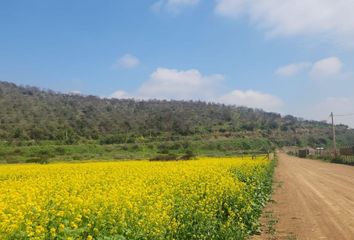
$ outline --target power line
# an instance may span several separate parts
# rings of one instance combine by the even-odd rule
[[[345,117],[354,116],[354,113],[349,113],[351,114],[343,114],[335,115],[333,116],[340,117]]]

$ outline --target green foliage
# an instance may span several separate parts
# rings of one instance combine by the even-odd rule
[[[334,163],[350,165],[354,166],[354,156],[335,156],[337,157],[333,157],[328,160],[333,163]]]
[[[142,101],[110,99],[103,99],[93,96],[86,96],[62,94],[51,91],[44,91],[34,87],[24,87],[5,82],[0,82],[0,139],[7,141],[9,144],[18,146],[39,145],[49,140],[50,144],[67,145],[94,142],[99,144],[148,143],[152,141],[181,141],[193,137],[205,140],[209,139],[268,138],[273,143],[279,146],[297,145],[324,146],[330,144],[331,129],[329,125],[323,122],[305,121],[288,115],[283,117],[279,114],[266,112],[256,109],[201,102],[185,101]],[[354,143],[354,130],[342,125],[337,125],[337,137],[339,145],[345,145]],[[246,142],[243,149],[253,149]],[[173,146],[167,146],[164,152],[172,150]]]
[[[0,81],[0,163],[15,163],[19,162],[42,163],[59,160],[106,159],[128,159],[132,158],[141,159],[159,157],[193,158],[194,155],[223,156],[252,153],[264,153],[272,150],[276,147],[289,146],[298,146],[327,147],[331,142],[331,127],[324,122],[306,121],[288,115],[283,117],[279,114],[265,112],[261,110],[211,103],[187,101],[162,101],[156,100],[144,101],[109,99],[102,99],[98,97],[62,94],[51,91],[45,91],[32,87],[23,87]],[[338,146],[354,144],[354,130],[342,125],[336,127]]]
[[[130,143],[103,145],[95,143],[80,144],[74,145],[61,145],[46,143],[41,143],[41,145],[23,146],[15,146],[0,142],[0,157],[3,163],[7,162],[12,163],[24,162],[31,163],[43,163],[56,161],[85,160],[133,159],[149,159],[158,157],[161,158],[171,158],[185,160],[192,159],[196,156],[227,156],[258,153],[266,153],[272,150],[272,145],[267,139],[218,139],[196,140],[190,139],[181,141],[170,141],[164,142],[156,141],[137,143]],[[242,149],[246,146],[249,150]]]
[[[255,167],[251,175],[245,173],[243,167],[237,168],[232,169],[232,174],[240,181],[244,183],[248,186],[251,186],[247,190],[246,198],[246,202],[252,206],[252,211],[246,213],[244,217],[246,225],[250,227],[250,233],[255,233],[258,228],[258,220],[266,203],[269,201],[269,197],[271,193],[272,189],[273,175],[275,162],[273,159],[270,164],[265,169],[259,166]]]
[[[197,156],[196,155],[191,149],[188,149],[183,156],[180,157],[180,159],[184,160],[188,160],[193,159]]]

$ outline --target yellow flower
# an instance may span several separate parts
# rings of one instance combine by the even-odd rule
[[[55,235],[56,233],[56,229],[55,228],[51,228],[50,231],[51,235]]]
[[[65,229],[65,225],[61,223],[60,225],[59,223],[59,230],[62,231]]]
[[[223,238],[223,234],[233,228],[245,234],[250,231],[249,219],[256,219],[254,205],[260,199],[251,199],[255,196],[265,196],[257,192],[265,181],[266,172],[271,163],[261,156],[257,159],[232,157],[226,158],[201,158],[189,161],[161,162],[139,161],[105,162],[72,164],[62,163],[43,165],[0,165],[0,239],[8,239],[14,236],[21,236],[24,227],[28,238],[33,239],[53,238],[86,239],[108,235],[122,235],[129,234],[129,238],[138,238],[143,235],[148,239],[160,239],[169,238],[186,239],[188,236],[177,236],[185,231],[199,239]],[[48,223],[55,227],[47,229]],[[196,223],[202,223],[198,227]]]

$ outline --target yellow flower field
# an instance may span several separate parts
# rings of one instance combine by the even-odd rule
[[[44,165],[0,165],[0,239],[243,239],[256,228],[257,219],[270,192],[272,168],[272,162],[259,155],[257,159],[245,158],[204,158],[188,161],[158,162],[138,161],[83,163],[63,163]]]

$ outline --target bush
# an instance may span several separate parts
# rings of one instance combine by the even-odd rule
[[[22,154],[23,152],[21,149],[17,148],[13,151],[13,154],[18,155]]]
[[[25,161],[27,163],[35,163],[44,164],[48,164],[49,162],[47,158],[43,157],[32,157],[34,158],[30,158]]]
[[[112,135],[104,137],[99,140],[99,143],[103,145],[106,144],[120,144],[125,142],[125,137],[124,137],[121,135]]]
[[[178,156],[176,154],[168,153],[170,154],[158,155],[150,159],[150,161],[169,161],[178,160]]]
[[[122,145],[121,144],[120,149],[124,151],[128,151],[129,149],[130,148],[126,145]]]
[[[184,155],[179,158],[179,159],[184,160],[188,160],[193,159],[197,156],[196,155],[193,151],[189,149],[189,150],[186,151]]]
[[[71,158],[74,160],[82,160],[82,156],[80,155],[75,155]]]
[[[158,148],[158,153],[164,154],[168,154],[169,152],[169,146],[166,144],[160,144],[156,147]]]
[[[61,155],[65,155],[66,151],[66,149],[62,147],[56,147],[54,151],[55,151],[56,154]]]
[[[154,150],[154,145],[152,144],[147,144],[147,148],[152,150],[153,148]]]
[[[130,146],[130,150],[132,151],[136,151],[139,150],[139,145],[138,144],[134,144]]]
[[[34,157],[33,158],[29,158],[25,160],[25,163],[38,163],[39,159]]]
[[[16,164],[20,162],[16,159],[10,156],[5,159],[6,163],[11,164]]]

